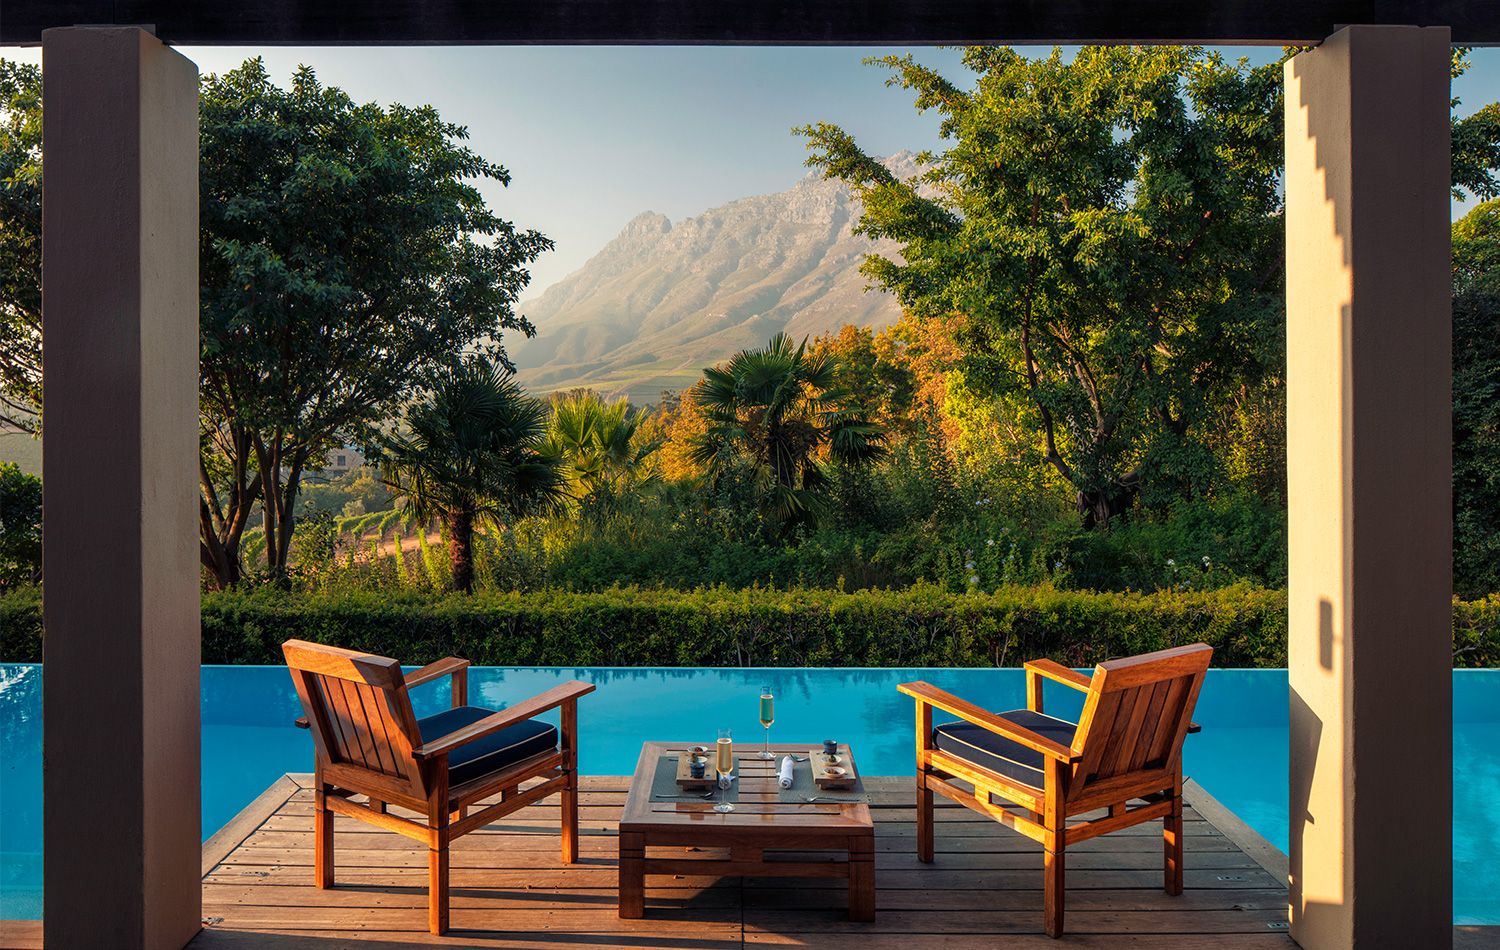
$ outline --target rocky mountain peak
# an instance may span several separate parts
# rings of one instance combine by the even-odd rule
[[[686,388],[708,367],[747,347],[760,346],[778,329],[798,337],[831,331],[845,323],[881,327],[900,317],[894,298],[880,290],[865,291],[868,281],[857,269],[867,253],[895,254],[897,246],[851,233],[859,211],[846,186],[814,170],[785,192],[735,200],[674,224],[663,215],[646,211],[630,220],[616,237],[582,267],[522,308],[538,330],[533,340],[505,340],[524,385],[536,392],[584,386],[653,403],[659,390]],[[913,153],[903,151],[883,161],[902,178],[918,171]]]

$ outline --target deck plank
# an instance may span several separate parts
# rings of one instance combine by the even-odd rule
[[[452,932],[438,939],[426,933],[426,854],[409,840],[342,816],[335,818],[336,888],[323,892],[312,886],[312,798],[304,776],[299,786],[204,876],[204,914],[216,920],[190,945],[196,950],[266,947],[276,950],[332,950],[346,945],[623,948],[642,950],[819,944],[857,934],[863,950],[906,950],[914,939],[945,950],[994,947],[997,934],[1017,950],[1057,946],[1042,934],[1041,852],[1036,843],[946,801],[936,811],[936,861],[928,866],[916,861],[914,789],[909,777],[866,777],[876,829],[877,919],[871,924],[847,920],[847,886],[837,880],[690,876],[647,878],[646,918],[621,921],[616,914],[617,821],[629,782],[628,777],[586,777],[581,780],[579,862],[559,864],[556,798],[525,808],[456,842],[451,850]],[[1162,950],[1287,950],[1295,945],[1269,925],[1285,920],[1286,888],[1205,817],[1188,807],[1184,825],[1188,857],[1185,894],[1174,898],[1161,891],[1161,827],[1149,824],[1083,843],[1069,852],[1069,941],[1077,946],[1102,949],[1138,945],[1143,935]],[[724,857],[716,850],[675,849],[656,849],[659,855],[707,859]],[[824,853],[782,853],[780,859],[823,860]]]
[[[1007,950],[1054,950],[1060,944],[1043,935],[1041,853],[1036,843],[947,802],[937,808],[936,861],[928,866],[915,860],[914,794],[910,777],[865,776],[876,826],[877,920],[865,924],[847,920],[847,887],[837,880],[695,876],[647,877],[645,919],[621,921],[617,915],[616,825],[629,777],[580,777],[580,862],[559,864],[556,799],[529,807],[456,842],[452,849],[452,930],[440,938],[427,933],[426,855],[407,839],[343,817],[336,819],[336,887],[325,892],[312,886],[312,799],[309,776],[292,775],[294,789],[271,811],[236,825],[237,846],[205,863],[203,913],[211,924],[189,945],[194,950],[346,950],[357,946],[586,950],[722,950],[827,945],[857,936],[861,950],[909,950],[914,940],[934,950],[993,950],[999,937]],[[1176,898],[1161,891],[1161,826],[1150,824],[1091,840],[1069,850],[1067,944],[1085,950],[1296,950],[1286,931],[1271,927],[1286,920],[1285,886],[1233,825],[1227,833],[1193,807],[1186,810],[1186,891]],[[41,947],[41,923],[8,921],[0,929],[0,947]],[[1492,928],[1455,928],[1455,948],[1488,945],[1500,932]],[[676,848],[658,850],[678,857],[723,858],[715,848],[689,855]]]

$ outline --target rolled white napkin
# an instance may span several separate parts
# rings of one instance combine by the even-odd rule
[[[721,789],[728,789],[733,781],[738,777],[735,775],[731,774],[729,775],[720,775],[718,781],[718,787]]]
[[[780,766],[778,782],[779,786],[784,789],[790,789],[793,784],[793,780],[794,760],[789,755],[783,758]]]

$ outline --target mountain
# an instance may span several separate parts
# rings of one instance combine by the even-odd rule
[[[851,233],[860,209],[846,187],[813,172],[785,192],[736,200],[673,225],[665,216],[647,211],[635,217],[596,257],[520,309],[538,328],[531,340],[506,339],[507,350],[519,369],[519,382],[538,393],[583,386],[643,403],[655,402],[660,390],[688,388],[705,369],[745,348],[764,345],[775,331],[811,337],[849,323],[880,328],[900,317],[895,297],[879,289],[864,290],[870,281],[857,270],[866,253],[896,256],[898,246]],[[904,151],[883,162],[903,179],[919,171],[912,154]]]

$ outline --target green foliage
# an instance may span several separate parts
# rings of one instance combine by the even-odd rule
[[[1500,197],[1500,183],[1495,180],[1494,171],[1500,167],[1500,103],[1491,103],[1470,116],[1462,119],[1450,117],[1452,196],[1463,201],[1469,192],[1484,200]],[[1456,46],[1452,51],[1451,77],[1457,79],[1471,66],[1466,58],[1470,48]],[[1456,96],[1450,100],[1450,108],[1456,108],[1461,101]]]
[[[31,432],[39,425],[36,414],[42,407],[41,340],[41,110],[42,76],[39,68],[0,59],[0,263],[0,331],[0,421]]]
[[[379,478],[379,471],[375,464],[368,464],[329,479],[311,473],[305,477],[299,489],[299,500],[302,505],[309,505],[338,514],[371,513],[387,513],[393,510],[393,502],[388,489]]]
[[[1187,48],[1083,48],[1069,64],[1056,51],[1049,59],[1027,60],[1009,49],[969,48],[963,62],[977,76],[973,90],[964,90],[906,56],[876,60],[895,74],[889,82],[915,91],[918,110],[937,109],[943,116],[942,135],[955,144],[941,154],[918,157],[930,166],[919,181],[901,181],[859,149],[851,135],[827,123],[796,130],[809,138],[810,164],[848,183],[864,204],[858,231],[901,243],[901,262],[871,255],[863,269],[920,319],[968,318],[960,338],[969,384],[1001,398],[1019,397],[1030,407],[1025,420],[1047,463],[1074,486],[1086,527],[1120,512],[1138,490],[1153,504],[1213,490],[1223,481],[1222,466],[1205,441],[1205,431],[1232,393],[1277,372],[1277,350],[1264,347],[1281,322],[1279,191],[1281,132],[1279,67],[1228,66],[1218,56]]]
[[[298,69],[286,91],[273,84],[257,58],[231,73],[205,78],[200,94],[201,164],[202,379],[205,553],[216,584],[229,587],[238,579],[239,545],[252,505],[264,505],[268,563],[285,570],[299,485],[306,464],[343,439],[373,442],[375,422],[393,415],[401,399],[455,365],[466,348],[477,347],[504,362],[495,340],[503,329],[532,330],[512,309],[529,276],[524,267],[552,243],[535,231],[520,231],[489,212],[471,178],[509,183],[509,173],[461,145],[467,130],[443,121],[432,107],[356,105],[340,90],[320,85],[310,69]]]
[[[905,591],[844,594],[829,590],[707,589],[685,592],[618,588],[591,594],[557,591],[474,596],[372,593],[306,596],[273,589],[205,593],[202,608],[202,663],[280,664],[280,640],[294,637],[394,656],[415,664],[459,654],[480,665],[805,666],[1019,666],[1022,660],[1045,656],[1082,668],[1107,659],[1201,640],[1215,646],[1215,664],[1227,667],[1280,667],[1286,664],[1286,593],[1238,587],[1217,591],[1166,592],[1154,595],[1065,592],[1043,587],[1010,589],[994,595],[957,595],[923,584]],[[1500,667],[1500,596],[1454,604],[1454,666]],[[24,587],[0,600],[0,662],[39,662],[41,657],[41,592]]]
[[[1454,591],[1463,597],[1500,592],[1500,266],[1500,199],[1477,206],[1453,226],[1454,288],[1453,309],[1453,431]]]
[[[417,522],[438,518],[451,542],[451,580],[458,590],[468,592],[473,585],[472,537],[476,519],[485,518],[496,524],[534,512],[556,510],[566,497],[560,454],[546,439],[546,409],[540,402],[528,398],[506,373],[482,357],[472,357],[439,378],[427,398],[407,410],[402,432],[383,438],[385,483]],[[429,568],[429,575],[437,585],[438,575]],[[425,536],[422,541],[424,560],[427,556]]]
[[[40,580],[42,549],[42,484],[39,478],[23,473],[15,463],[0,462],[0,597],[21,585],[34,584]]]
[[[838,362],[838,382],[848,393],[847,401],[861,415],[889,428],[903,428],[909,423],[916,396],[914,374],[888,349],[877,346],[872,329],[845,324],[837,332],[822,335],[814,340],[809,352],[812,357],[830,357]]]
[[[42,610],[42,588],[38,585],[24,585],[0,597],[0,662],[41,662],[43,633]]]
[[[1500,668],[1500,594],[1492,594],[1467,602],[1454,597],[1454,666],[1465,668]]]
[[[278,643],[266,642],[259,631],[341,645],[423,663],[451,653],[483,665],[722,666],[1013,666],[1028,658],[1048,656],[1078,667],[1115,657],[1202,640],[1216,646],[1216,662],[1229,666],[1279,666],[1285,664],[1285,595],[1245,589],[1149,596],[1069,593],[1043,588],[1010,590],[995,596],[954,595],[921,584],[901,592],[862,592],[699,589],[692,592],[661,592],[622,588],[593,593],[482,594],[471,598],[357,595],[334,598],[289,596],[268,590],[247,594],[208,594],[204,600],[204,663],[275,663]]]
[[[834,464],[857,469],[885,456],[885,429],[862,414],[852,402],[852,393],[840,383],[840,362],[827,353],[808,353],[806,340],[794,347],[790,336],[777,332],[764,349],[739,351],[725,366],[709,369],[690,395],[707,418],[707,430],[693,445],[689,458],[722,481],[735,467],[747,468],[754,489],[752,497],[775,533],[781,534],[798,527],[814,527],[827,510],[825,497],[828,477],[817,456],[824,451]]]
[[[607,405],[594,391],[582,391],[553,399],[548,438],[550,450],[560,457],[569,482],[574,508],[580,518],[597,524],[628,514],[661,485],[657,454],[664,443],[653,420],[640,412],[632,413],[628,401],[623,398]]]
[[[325,510],[308,508],[305,514],[297,519],[298,529],[295,541],[298,568],[304,572],[316,574],[326,572],[333,566],[337,551],[336,543],[340,532],[331,513]]]
[[[253,528],[246,531],[243,537],[241,548],[242,561],[247,575],[256,575],[264,569],[265,534],[262,528]]]

